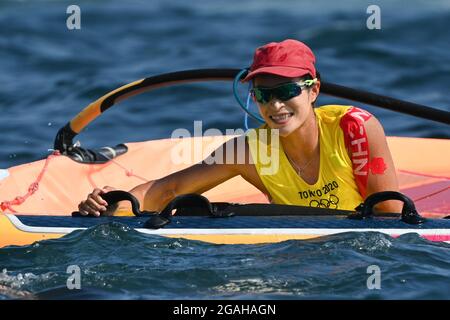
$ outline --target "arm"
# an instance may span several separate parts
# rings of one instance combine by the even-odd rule
[[[387,142],[383,128],[379,121],[373,116],[364,123],[369,145],[370,161],[370,165],[367,188],[367,195],[382,191],[399,191],[399,189],[395,167]],[[402,208],[402,204],[400,201],[393,200],[382,202],[375,207],[377,211],[387,212],[400,213]]]
[[[173,199],[179,195],[189,193],[202,193],[235,176],[242,173],[242,165],[237,164],[236,157],[238,152],[235,152],[235,161],[231,164],[227,164],[226,145],[233,142],[236,150],[237,143],[232,140],[225,143],[214,152],[211,156],[218,152],[223,155],[221,164],[204,161],[180,171],[171,174],[165,177],[139,185],[129,191],[138,199],[141,205],[141,210],[156,211],[160,211]],[[110,187],[106,187],[102,189],[96,188],[88,197],[87,199],[79,204],[79,210],[81,214],[99,216],[103,214],[111,215],[115,212],[107,212],[106,203],[101,197],[101,194],[114,189]],[[131,211],[131,206],[128,201],[118,203],[119,210]],[[115,211],[115,208],[110,211]]]
[[[247,143],[242,144],[242,136],[227,141],[214,151],[210,156],[200,163],[155,181],[150,182],[143,186],[138,186],[137,194],[138,198],[144,205],[144,210],[160,211],[173,199],[177,196],[182,194],[193,193],[201,194],[230,179],[238,175],[242,176],[246,180],[264,192],[265,189],[259,179],[254,165],[248,162],[249,158],[249,152]]]
[[[161,179],[155,180],[137,187],[131,191],[143,205],[143,210],[156,211],[160,211],[173,199],[177,196],[182,194],[193,193],[201,194],[208,190],[237,175],[239,173],[234,170],[232,165],[222,164],[207,164],[203,162],[174,173]]]

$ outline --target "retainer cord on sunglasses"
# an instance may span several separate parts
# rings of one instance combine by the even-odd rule
[[[239,81],[248,73],[248,69],[242,69],[236,76],[234,79],[233,84],[233,94],[235,98],[239,105],[244,111],[246,113],[244,123],[246,130],[248,130],[248,116],[250,116],[257,121],[261,123],[265,123],[265,122],[261,117],[254,113],[249,110],[250,104],[250,98],[251,82],[249,82],[248,92],[247,97],[247,102],[244,106],[244,102],[241,99],[238,94],[238,89],[237,91]]]

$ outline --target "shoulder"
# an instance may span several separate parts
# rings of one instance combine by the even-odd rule
[[[346,113],[347,113],[351,106],[339,105],[324,105],[322,106],[313,108],[315,113],[317,117],[318,116],[320,120],[326,120],[326,121],[339,119],[341,117]]]
[[[364,110],[350,105],[326,105],[315,108],[314,111],[316,116],[321,123],[332,125],[341,125],[341,127],[347,123],[356,123],[363,122],[370,118],[371,114]]]
[[[389,151],[389,147],[387,141],[384,129],[382,125],[378,119],[373,116],[368,120],[364,124],[369,146],[372,154],[378,153],[386,155]]]
[[[355,107],[351,107],[341,119],[340,126],[343,131],[345,144],[350,154],[350,151],[353,147],[361,145],[363,143],[368,145],[370,149],[386,149],[387,147],[386,138],[383,126],[375,116],[363,109]]]
[[[340,126],[344,134],[344,139],[347,149],[350,150],[353,145],[358,145],[361,143],[366,143],[370,145],[380,144],[384,144],[386,139],[383,127],[378,119],[374,115],[363,109],[355,107],[350,107],[340,120]]]
[[[372,114],[365,110],[364,109],[353,106],[348,106],[344,113],[342,115],[341,122],[349,121],[352,122],[356,122],[362,124],[363,124],[369,120],[374,117]]]
[[[365,133],[365,129],[367,122],[371,119],[375,117],[367,111],[363,109],[352,106],[349,106],[341,116],[339,124],[344,133],[344,135],[346,138],[353,138],[356,136],[360,136]]]
[[[354,130],[358,127],[363,127],[367,135],[373,137],[384,137],[384,131],[382,126],[379,120],[375,116],[364,109],[351,106],[344,115],[341,120],[341,127],[345,128],[351,131],[352,128]]]
[[[339,124],[345,135],[351,138],[362,135],[364,130],[367,135],[374,137],[384,137],[384,131],[382,125],[376,117],[366,110],[354,106],[336,105],[325,105],[315,109],[316,114],[322,122],[330,122],[339,121]]]

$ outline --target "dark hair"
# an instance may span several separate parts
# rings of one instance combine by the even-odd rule
[[[311,80],[313,79],[312,75],[308,74],[306,75],[302,77],[301,76],[301,80]],[[319,71],[316,71],[316,78],[319,80],[321,80],[321,77]]]
[[[311,80],[314,78],[309,74],[306,75],[302,77],[301,76],[301,80]],[[320,82],[321,78],[319,71],[316,70],[316,77]],[[317,97],[316,100],[312,102],[312,106],[315,107],[315,102],[317,101]],[[308,86],[308,90],[310,89]]]

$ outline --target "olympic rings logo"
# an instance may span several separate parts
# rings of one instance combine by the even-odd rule
[[[329,197],[329,199],[311,200],[309,204],[311,206],[309,207],[327,208],[336,209],[338,208],[339,198],[335,195],[331,194]]]

